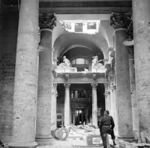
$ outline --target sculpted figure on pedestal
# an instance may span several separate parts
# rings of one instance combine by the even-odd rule
[[[66,58],[66,56],[63,56],[63,62],[59,64],[55,70],[58,72],[77,72],[77,68],[76,67],[72,67],[70,62],[69,59]]]
[[[99,60],[98,62],[98,56],[94,56],[92,62],[92,68],[94,68],[98,66],[99,67],[103,66],[102,67],[104,66],[100,63],[99,62],[103,60]]]
[[[69,59],[66,58],[66,56],[63,56],[63,61],[67,67],[71,67],[71,63],[70,63]]]
[[[102,60],[98,60],[98,56],[94,56],[93,60],[92,61],[92,72],[106,72],[106,69],[103,64],[102,64],[99,62],[103,60],[101,59]]]

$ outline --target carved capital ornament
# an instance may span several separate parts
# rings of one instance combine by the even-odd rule
[[[58,94],[57,89],[57,84],[55,83],[53,83],[52,94],[53,96],[54,94],[57,98]]]
[[[56,25],[56,20],[57,20],[55,15],[54,14],[50,14],[44,13],[42,14],[40,14],[39,19],[40,30],[41,29],[48,29],[53,30]]]
[[[66,83],[64,84],[65,88],[65,89],[69,89],[70,87],[70,83]]]
[[[112,13],[110,17],[110,25],[113,26],[114,29],[124,28],[127,29],[131,22],[131,12],[127,12],[129,13]]]
[[[92,85],[91,83],[92,89],[96,89],[98,84],[97,83],[93,83]]]

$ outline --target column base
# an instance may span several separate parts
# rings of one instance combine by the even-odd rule
[[[36,142],[30,143],[16,142],[18,143],[11,142],[13,143],[8,143],[9,147],[10,148],[35,148],[38,144]]]
[[[134,137],[117,137],[118,140],[130,141],[134,141],[135,140]]]
[[[140,130],[134,130],[133,128],[133,135],[135,139],[139,139],[140,136],[139,131]]]
[[[55,143],[55,139],[52,138],[52,136],[50,137],[37,137],[36,139],[36,143],[37,141],[38,145],[53,145]]]

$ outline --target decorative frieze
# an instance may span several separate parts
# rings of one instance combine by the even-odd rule
[[[113,26],[114,29],[125,28],[127,29],[131,22],[131,12],[125,13],[115,13],[113,12],[110,17],[110,25]]]
[[[44,14],[40,14],[39,19],[39,20],[40,29],[48,29],[53,30],[56,25],[56,21],[57,21],[55,14],[51,14],[43,13]]]

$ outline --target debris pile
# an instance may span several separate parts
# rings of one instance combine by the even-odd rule
[[[78,126],[72,125],[68,126],[59,128],[54,131],[53,134],[52,134],[55,139],[61,140],[65,140],[69,137],[84,137],[90,135],[100,135],[99,129],[94,126],[95,125],[88,124],[90,125],[76,125]]]
[[[142,148],[146,147],[150,147],[150,138],[149,134],[145,131],[141,132],[140,134],[136,134],[136,137],[134,134],[134,139],[122,140],[118,140],[118,143],[120,147],[127,148],[137,148],[144,147]]]

